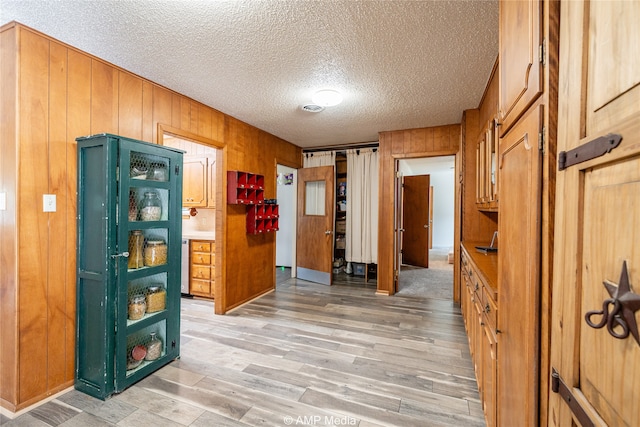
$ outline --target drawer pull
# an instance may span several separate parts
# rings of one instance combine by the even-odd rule
[[[490,313],[490,305],[488,304],[486,304],[485,309],[485,313],[488,313],[486,314]]]

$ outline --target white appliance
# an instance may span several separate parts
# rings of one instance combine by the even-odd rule
[[[181,294],[189,294],[189,239],[184,239],[183,237],[182,241],[181,270]]]

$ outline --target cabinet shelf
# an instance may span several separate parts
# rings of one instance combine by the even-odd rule
[[[168,314],[167,309],[152,313],[146,313],[143,318],[137,320],[133,320],[127,319],[127,335],[129,335],[139,331],[160,321],[167,319]]]

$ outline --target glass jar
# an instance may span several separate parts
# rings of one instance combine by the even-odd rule
[[[144,294],[134,294],[130,299],[128,306],[128,318],[131,320],[138,320],[144,317],[146,310],[146,299]]]
[[[147,350],[145,360],[149,361],[156,360],[161,356],[162,352],[162,341],[156,337],[156,333],[152,332],[150,335],[150,340],[147,344],[146,348]]]
[[[167,246],[163,240],[148,240],[145,247],[144,252],[144,265],[149,267],[161,265],[166,264],[167,260]]]
[[[162,207],[160,199],[158,193],[154,191],[148,191],[144,193],[144,197],[141,203],[139,214],[142,221],[157,221],[161,219],[162,213]]]
[[[167,181],[167,169],[165,163],[151,163],[147,175],[147,179],[151,180],[160,181]]]
[[[164,310],[166,306],[166,292],[164,287],[157,285],[147,287],[146,304],[147,302],[147,311],[148,313],[160,311]]]
[[[144,266],[144,260],[143,256],[144,246],[144,236],[141,230],[132,230],[129,236],[129,246],[128,269],[135,269],[140,268]]]

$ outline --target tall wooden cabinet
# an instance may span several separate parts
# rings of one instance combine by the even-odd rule
[[[119,392],[179,356],[180,271],[181,229],[182,152],[152,144],[107,134],[78,139],[78,197],[77,312],[76,388],[103,400],[113,393]],[[153,167],[163,172],[153,175],[145,172]]]
[[[550,219],[554,212],[555,152],[557,113],[557,96],[558,2],[545,2],[538,0],[500,1],[500,28],[499,157],[498,161],[499,183],[499,249],[497,341],[498,349],[497,376],[497,423],[501,426],[537,426],[546,424],[546,404],[548,389],[548,340],[550,292],[550,272],[553,227]]]

